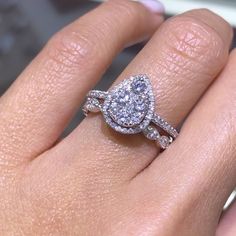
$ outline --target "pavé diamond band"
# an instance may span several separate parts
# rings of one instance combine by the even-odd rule
[[[106,122],[113,129],[123,134],[132,134],[143,133],[148,139],[156,141],[163,149],[166,149],[178,135],[178,131],[154,112],[155,106],[154,97],[151,84],[147,75],[137,75],[125,80],[107,92],[93,90],[88,93],[86,102],[83,108],[84,114],[86,115],[90,112],[102,112]],[[158,127],[162,129],[168,136],[160,134]]]

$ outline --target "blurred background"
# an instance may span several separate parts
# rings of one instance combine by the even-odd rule
[[[67,24],[98,5],[102,1],[98,0],[91,1],[75,0],[0,0],[0,69],[1,73],[0,84],[0,95],[4,92],[21,72],[37,54],[42,48],[48,40],[54,33]],[[203,7],[211,9],[224,17],[234,26],[236,26],[236,0],[208,0],[203,1],[193,0],[162,0],[166,7],[167,17],[190,9]],[[141,44],[126,49],[116,58],[100,83],[98,87],[106,89],[129,62],[136,55],[143,45]],[[66,133],[70,132],[82,119],[82,114],[79,112],[66,131]]]

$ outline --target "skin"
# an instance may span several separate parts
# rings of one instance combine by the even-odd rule
[[[236,234],[236,207],[234,206],[221,217],[223,205],[236,184],[236,163],[235,158],[236,136],[236,68],[236,51],[229,52],[232,36],[232,29],[222,18],[207,10],[194,10],[172,18],[163,23],[163,16],[151,12],[139,3],[122,0],[111,0],[84,16],[55,35],[36,58],[25,70],[11,87],[0,99],[0,235],[47,235],[116,236],[120,235],[137,236],[231,236]],[[156,111],[174,125],[184,122],[180,135],[170,148],[161,153],[157,146],[140,135],[126,136],[118,134],[106,126],[101,115],[90,115],[65,139],[58,141],[59,137],[77,109],[82,103],[86,94],[98,81],[113,59],[126,46],[147,37],[151,38],[149,42],[117,79],[116,83],[131,75],[144,73],[150,76],[157,102]]]

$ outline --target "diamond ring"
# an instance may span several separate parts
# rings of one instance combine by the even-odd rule
[[[132,76],[114,87],[113,89],[107,92],[97,90],[93,90],[88,93],[86,102],[83,108],[83,111],[86,116],[90,112],[102,112],[106,122],[111,128],[120,133],[125,134],[132,134],[143,133],[148,139],[156,141],[160,145],[162,149],[166,149],[174,140],[179,135],[176,129],[154,112],[155,102],[151,84],[147,75],[138,75],[136,76]],[[158,128],[161,128],[162,132],[166,133],[166,135],[162,135]]]

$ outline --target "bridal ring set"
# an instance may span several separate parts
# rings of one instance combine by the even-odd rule
[[[88,93],[86,102],[83,108],[84,114],[86,115],[90,112],[102,112],[106,123],[113,129],[118,132],[124,134],[134,134],[143,133],[145,137],[158,143],[162,149],[167,149],[178,135],[178,131],[157,114],[155,112],[155,100],[150,81],[147,75],[137,75],[125,80],[107,92],[97,90],[93,90]]]

